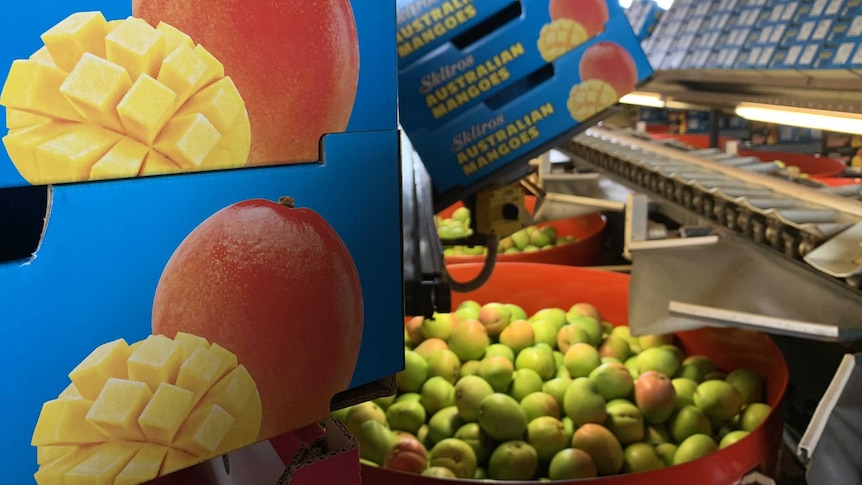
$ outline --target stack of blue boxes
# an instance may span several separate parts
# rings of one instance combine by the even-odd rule
[[[642,41],[648,38],[654,31],[665,10],[659,6],[656,0],[634,0],[631,4],[625,11],[626,16],[628,19],[636,36]]]
[[[655,69],[732,69],[755,70],[798,70],[816,72],[820,70],[853,69],[862,68],[862,0],[677,0],[658,25],[650,43],[645,48]],[[696,26],[693,38],[687,34]]]
[[[504,3],[497,0],[398,0],[399,100],[402,126],[426,166],[437,194],[454,193],[488,183],[500,170],[552,146],[561,137],[571,133],[579,124],[592,122],[595,116],[652,75],[652,70],[618,0],[524,0]]]

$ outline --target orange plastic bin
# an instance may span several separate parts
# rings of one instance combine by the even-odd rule
[[[563,219],[537,224],[537,227],[554,226],[558,236],[573,236],[576,240],[571,243],[539,251],[525,253],[497,254],[497,262],[521,262],[581,266],[600,265],[603,258],[603,241],[602,234],[606,225],[606,219],[601,214],[592,214],[584,216]],[[485,255],[465,255],[461,256],[445,256],[446,265],[454,264],[477,263],[484,261]],[[450,218],[455,210],[464,205],[458,202],[440,212],[438,216],[442,218]],[[525,196],[525,206],[530,214],[534,213],[537,201],[535,196]]]
[[[771,162],[780,160],[789,166],[796,166],[804,173],[816,178],[823,177],[834,177],[842,173],[846,168],[846,164],[839,160],[823,156],[789,152],[754,150],[738,150],[738,155],[742,157],[755,157],[764,162]],[[651,137],[657,140],[672,139],[693,147],[703,149],[709,148],[709,135],[695,134],[668,134],[650,133]],[[724,150],[727,142],[735,139],[726,137],[719,137],[719,149]]]
[[[670,484],[727,485],[736,483],[753,469],[774,478],[778,476],[783,424],[783,399],[788,383],[788,368],[782,353],[768,335],[750,330],[723,328],[706,328],[676,334],[679,344],[688,355],[703,354],[710,356],[719,367],[726,371],[744,367],[754,369],[766,378],[767,386],[767,402],[774,408],[766,421],[743,439],[724,449],[691,462],[654,471],[571,481],[558,481],[553,483],[617,485],[666,485]],[[529,314],[546,307],[568,307],[577,302],[588,302],[597,307],[604,319],[616,325],[627,324],[629,275],[578,267],[523,263],[499,263],[486,285],[473,292],[464,294],[452,293],[453,308],[468,298],[483,303],[498,301],[519,304]],[[456,480],[427,477],[362,465],[363,483],[389,485],[445,485]],[[456,278],[464,280],[479,271],[479,264],[452,265],[447,269]],[[475,480],[458,480],[462,482],[480,482]]]

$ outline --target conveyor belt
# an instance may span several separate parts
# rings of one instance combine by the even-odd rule
[[[670,201],[738,234],[744,235],[756,242],[774,248],[789,258],[802,261],[815,250],[843,234],[845,239],[856,231],[845,231],[862,222],[862,201],[789,181],[769,174],[781,170],[775,163],[765,163],[755,158],[734,156],[714,150],[685,151],[629,133],[593,128],[562,145],[560,149],[631,185]],[[833,261],[810,265],[831,276],[848,278],[850,284],[857,287],[862,265],[857,259],[862,249],[856,240],[830,245],[840,249],[828,251]]]

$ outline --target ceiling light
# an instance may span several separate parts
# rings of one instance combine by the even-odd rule
[[[650,107],[659,108],[665,107],[665,103],[660,94],[655,93],[635,91],[624,96],[620,99],[620,103]]]
[[[830,111],[768,105],[752,103],[741,103],[735,108],[736,115],[749,120],[808,128],[841,133],[862,134],[862,115]]]

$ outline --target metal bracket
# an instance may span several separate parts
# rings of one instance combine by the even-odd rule
[[[582,216],[600,212],[622,212],[626,209],[624,203],[588,197],[550,193],[545,195],[540,201],[532,217],[531,223],[536,223]]]
[[[632,251],[700,246],[717,243],[720,238],[716,235],[664,239],[666,232],[664,226],[649,223],[649,199],[646,195],[638,193],[631,193],[628,198],[625,208],[624,242],[623,255],[628,260],[632,260]]]
[[[754,313],[730,310],[675,301],[670,301],[668,307],[668,322],[685,322],[672,331],[688,330],[703,326],[728,326],[756,330],[774,334],[779,334],[810,339],[828,341],[837,341],[847,329],[834,325],[773,317]],[[855,335],[862,335],[862,331],[852,331]]]
[[[858,483],[862,474],[862,461],[856,451],[861,444],[859,422],[860,394],[860,377],[858,368],[862,354],[845,354],[829,386],[821,399],[807,428],[797,447],[797,455],[807,467],[806,480],[813,485],[837,483]]]

